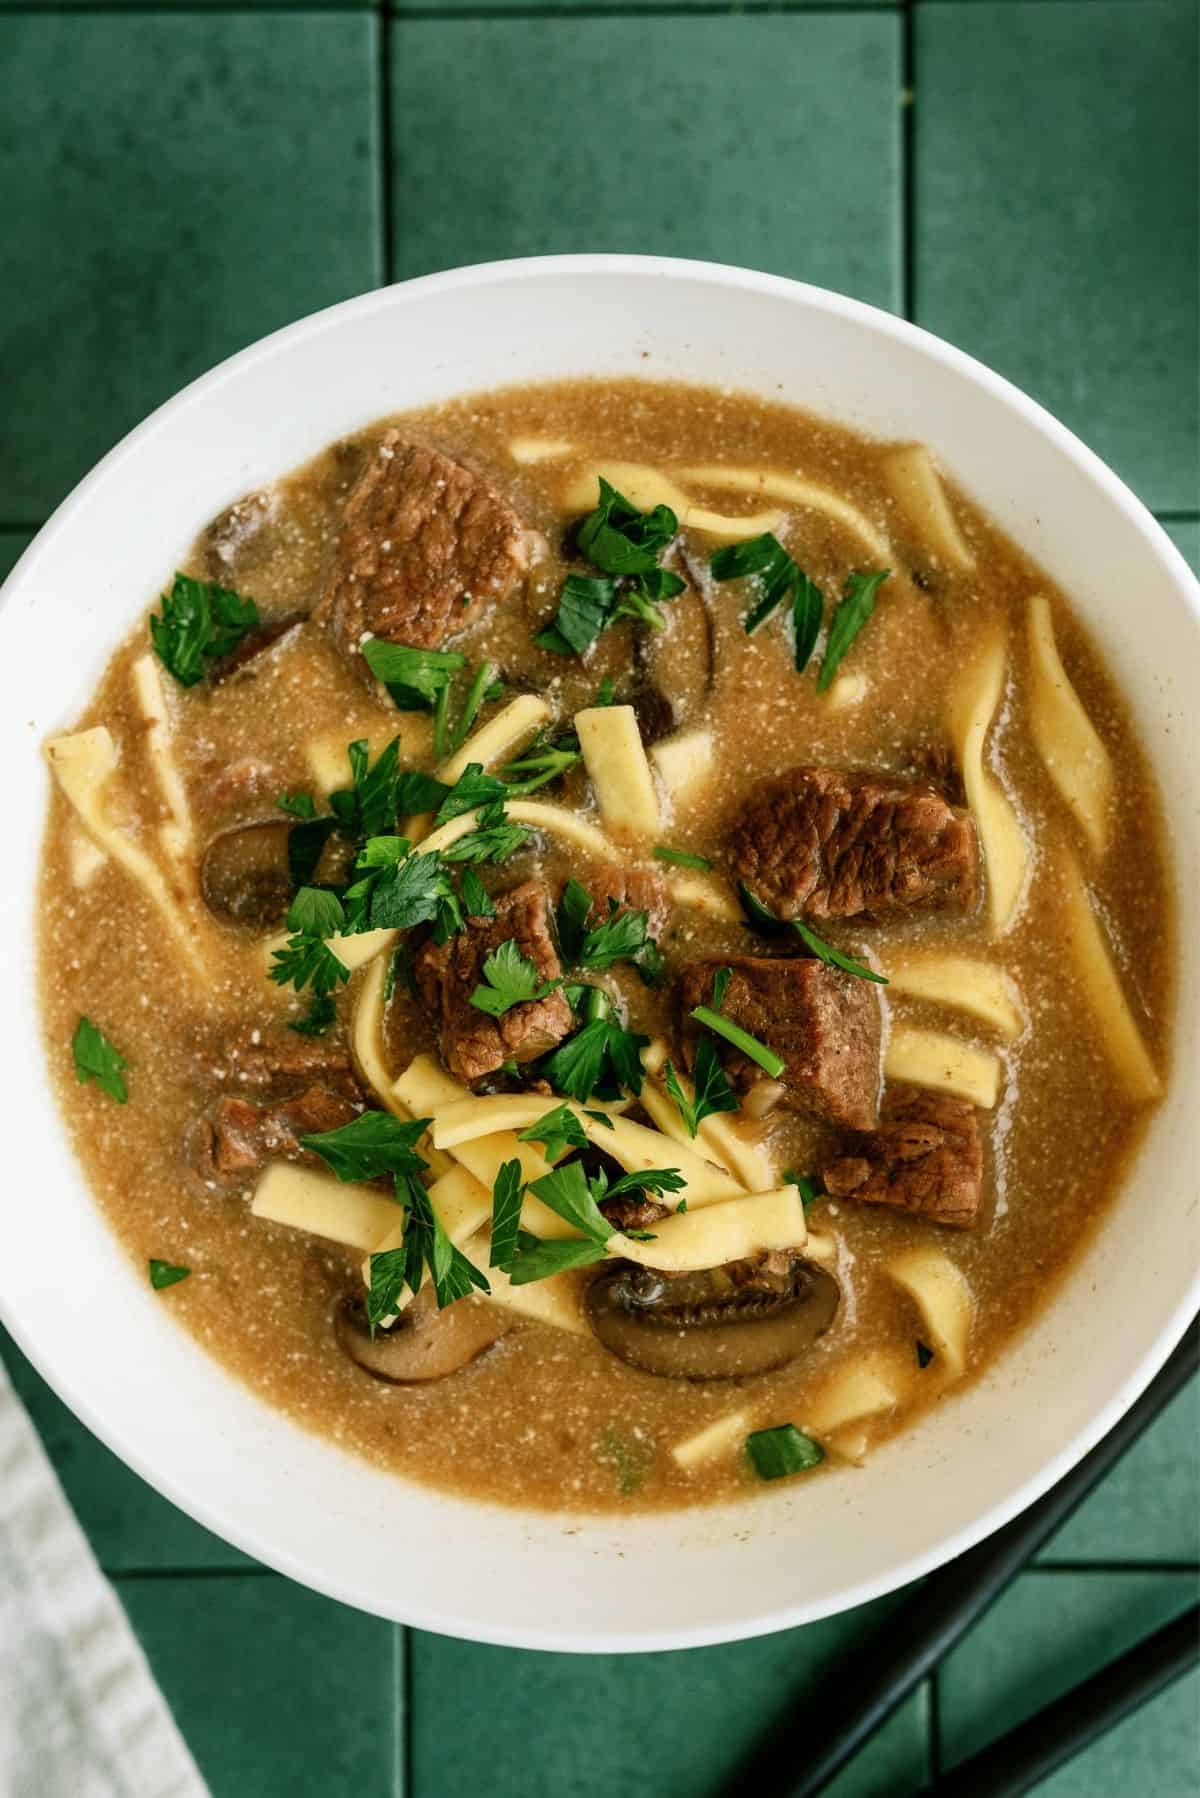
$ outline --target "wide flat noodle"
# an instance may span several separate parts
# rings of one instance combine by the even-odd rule
[[[857,508],[839,494],[816,483],[783,472],[717,464],[678,469],[680,479],[708,487],[715,487],[786,500],[791,504],[823,513],[859,537],[874,558],[885,563],[892,557],[892,549],[885,535]]]
[[[898,1023],[892,1029],[883,1060],[887,1080],[946,1090],[966,1099],[985,1110],[994,1108],[999,1092],[1001,1065],[996,1055],[968,1044],[949,1034]]]
[[[177,882],[170,886],[157,864],[134,842],[125,829],[113,823],[109,815],[118,756],[111,734],[103,725],[50,740],[45,746],[46,757],[57,783],[96,843],[136,882],[163,917],[194,974],[203,981],[208,977],[198,941],[198,919]]]
[[[678,798],[709,775],[714,765],[715,745],[712,731],[697,727],[663,739],[650,748],[649,758],[667,793],[673,798]]]
[[[921,540],[940,559],[956,569],[966,571],[975,567],[975,559],[964,538],[952,511],[943,484],[926,446],[911,443],[889,452],[881,459],[881,469],[888,487],[908,522]]]
[[[1070,949],[1101,1038],[1112,1063],[1132,1099],[1145,1103],[1160,1096],[1163,1087],[1127,1000],[1108,944],[1098,921],[1078,864],[1069,850],[1063,850],[1058,867],[1063,899],[1063,913]]]
[[[1030,655],[1030,732],[1054,785],[1080,825],[1094,855],[1104,855],[1111,833],[1114,772],[1110,754],[1090,721],[1066,673],[1058,653],[1049,601],[1040,593],[1029,600],[1028,629]]]
[[[461,748],[437,769],[437,778],[448,785],[454,785],[470,764],[477,763],[486,771],[511,757],[528,743],[551,716],[551,707],[543,700],[534,694],[520,694],[465,741]]]
[[[1029,862],[1028,846],[1015,810],[996,778],[984,764],[985,742],[1003,694],[1008,650],[1003,633],[997,633],[987,642],[953,689],[948,714],[961,769],[967,800],[978,829],[986,869],[989,910],[994,934],[1000,934],[1011,925],[1025,888]]]
[[[617,461],[606,462],[575,475],[563,488],[562,501],[567,510],[583,513],[595,509],[599,500],[599,479],[601,475],[639,510],[648,511],[660,504],[668,506],[676,515],[680,524],[705,534],[729,541],[742,540],[779,528],[784,515],[776,509],[741,517],[728,516],[697,505],[680,487],[660,470],[647,465]]]
[[[902,1376],[899,1356],[893,1351],[877,1351],[851,1360],[834,1371],[805,1403],[801,1415],[802,1426],[806,1432],[820,1438],[845,1426],[895,1409],[902,1399],[909,1384]]]
[[[185,783],[172,750],[172,733],[167,700],[157,657],[147,652],[133,663],[131,673],[136,699],[149,727],[144,735],[147,753],[155,780],[168,811],[168,820],[160,827],[160,839],[169,857],[177,863],[183,864],[189,856],[194,834],[192,815]]]
[[[965,1369],[974,1310],[974,1297],[965,1275],[941,1249],[924,1247],[903,1252],[886,1263],[886,1273],[915,1300],[920,1311],[926,1342],[941,1358],[944,1371],[952,1378],[959,1378]]]
[[[689,1471],[708,1464],[731,1453],[743,1444],[750,1429],[751,1413],[746,1407],[732,1411],[672,1446],[671,1454],[677,1465]]]
[[[586,708],[577,713],[574,721],[584,762],[604,824],[619,839],[654,837],[659,832],[661,820],[658,796],[633,707],[626,704]]]
[[[352,1051],[358,1068],[381,1103],[401,1120],[410,1121],[417,1115],[396,1093],[395,1084],[384,1061],[382,1051],[387,963],[381,959],[368,969],[355,1003],[351,1036]],[[418,1141],[418,1150],[436,1177],[448,1174],[455,1165],[452,1159],[434,1147],[430,1133],[426,1131]]]
[[[396,1203],[372,1186],[343,1182],[328,1172],[273,1160],[259,1179],[250,1207],[252,1215],[332,1240],[361,1251],[372,1251],[396,1221]]]
[[[642,1241],[615,1233],[606,1244],[608,1254],[651,1268],[671,1272],[699,1271],[747,1259],[772,1250],[798,1250],[804,1247],[807,1235],[803,1204],[797,1187],[788,1184],[766,1193],[749,1194],[667,1217],[653,1225],[652,1240]]]
[[[979,958],[933,950],[897,950],[883,951],[882,966],[889,983],[889,997],[913,997],[971,1014],[1010,1040],[1019,1034],[1024,1024],[1015,981],[1000,967]]]

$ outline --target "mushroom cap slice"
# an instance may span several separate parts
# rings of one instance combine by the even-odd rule
[[[833,1321],[841,1296],[837,1281],[822,1268],[793,1256],[781,1272],[740,1264],[669,1278],[638,1265],[620,1263],[591,1282],[585,1304],[595,1335],[608,1350],[635,1367],[656,1375],[699,1381],[756,1375],[784,1366],[801,1354]]]
[[[283,819],[240,825],[221,832],[207,845],[200,868],[200,885],[206,905],[216,916],[235,923],[261,927],[281,922],[286,915],[294,889],[288,855],[290,824]]]
[[[420,1383],[439,1379],[467,1365],[515,1326],[512,1318],[484,1301],[468,1297],[439,1310],[432,1288],[427,1286],[389,1329],[378,1329],[372,1340],[362,1298],[356,1295],[343,1301],[335,1318],[335,1331],[339,1344],[361,1368],[375,1377],[396,1384]]]

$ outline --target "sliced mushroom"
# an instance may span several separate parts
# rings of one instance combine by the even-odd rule
[[[621,1263],[598,1277],[588,1288],[586,1305],[595,1334],[609,1351],[641,1370],[661,1376],[701,1381],[759,1374],[787,1365],[831,1325],[841,1297],[838,1282],[822,1268],[791,1256],[777,1273],[773,1256],[756,1265],[743,1263],[670,1278],[637,1265]]]
[[[437,1380],[467,1365],[514,1327],[511,1317],[483,1300],[466,1297],[439,1311],[432,1287],[424,1288],[391,1328],[377,1330],[373,1340],[367,1324],[364,1302],[357,1295],[344,1301],[336,1316],[335,1329],[339,1344],[361,1368],[375,1377],[399,1385]]]
[[[287,913],[294,887],[288,853],[290,826],[284,819],[242,825],[222,832],[211,840],[201,862],[200,881],[204,900],[214,915],[240,924],[267,926],[280,922]]]
[[[218,685],[250,671],[251,665],[263,653],[279,644],[302,625],[307,615],[303,613],[292,612],[282,616],[262,620],[242,638],[237,647],[224,656],[213,660],[208,666],[205,674],[210,685]]]
[[[689,583],[683,592],[663,607],[666,624],[662,631],[639,631],[634,643],[639,667],[648,680],[669,693],[674,722],[658,731],[659,736],[695,717],[703,708],[714,685],[715,653],[713,621],[706,595],[705,578],[690,557],[683,555],[680,563]]]

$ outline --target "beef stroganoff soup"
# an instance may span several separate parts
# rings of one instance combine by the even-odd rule
[[[1053,1292],[1123,1181],[1168,1071],[1172,949],[1167,855],[1153,782],[1120,692],[1065,597],[916,444],[882,444],[778,404],[686,386],[581,381],[474,397],[381,422],[234,505],[202,532],[172,582],[115,654],[84,716],[46,746],[53,788],[42,870],[40,963],[47,1047],[77,1151],[112,1226],[181,1323],[270,1403],[384,1468],[466,1494],[545,1508],[679,1507],[846,1470],[988,1365]]]

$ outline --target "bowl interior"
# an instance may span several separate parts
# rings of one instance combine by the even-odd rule
[[[1185,691],[1196,666],[1196,587],[1169,541],[1114,476],[1048,416],[989,372],[913,328],[852,302],[770,277],[653,259],[572,258],[455,272],[352,301],[268,339],[196,383],[125,440],[58,511],[9,581],[0,622],[0,739],[11,807],[9,870],[0,898],[9,1003],[0,1064],[26,1115],[0,1201],[0,1314],[33,1361],[86,1422],[145,1477],[211,1528],[280,1569],[351,1603],[422,1626],[487,1640],[570,1650],[666,1647],[727,1639],[814,1618],[889,1589],[957,1553],[1034,1497],[1103,1433],[1163,1361],[1197,1304],[1194,1120],[1200,1101],[1195,1019],[1200,1008],[1200,825],[1190,764],[1197,742]],[[393,409],[520,380],[636,372],[753,390],[888,436],[921,438],[1074,597],[1125,682],[1172,811],[1180,916],[1180,1008],[1173,1085],[1126,1191],[1052,1306],[983,1380],[857,1469],[729,1507],[662,1520],[590,1520],[502,1511],[436,1495],[373,1471],[267,1409],[201,1353],[126,1261],[89,1198],[62,1133],[45,1070],[35,1005],[32,900],[46,789],[38,745],[81,707],[111,648],[203,522],[250,487],[283,473],[339,434]]]

